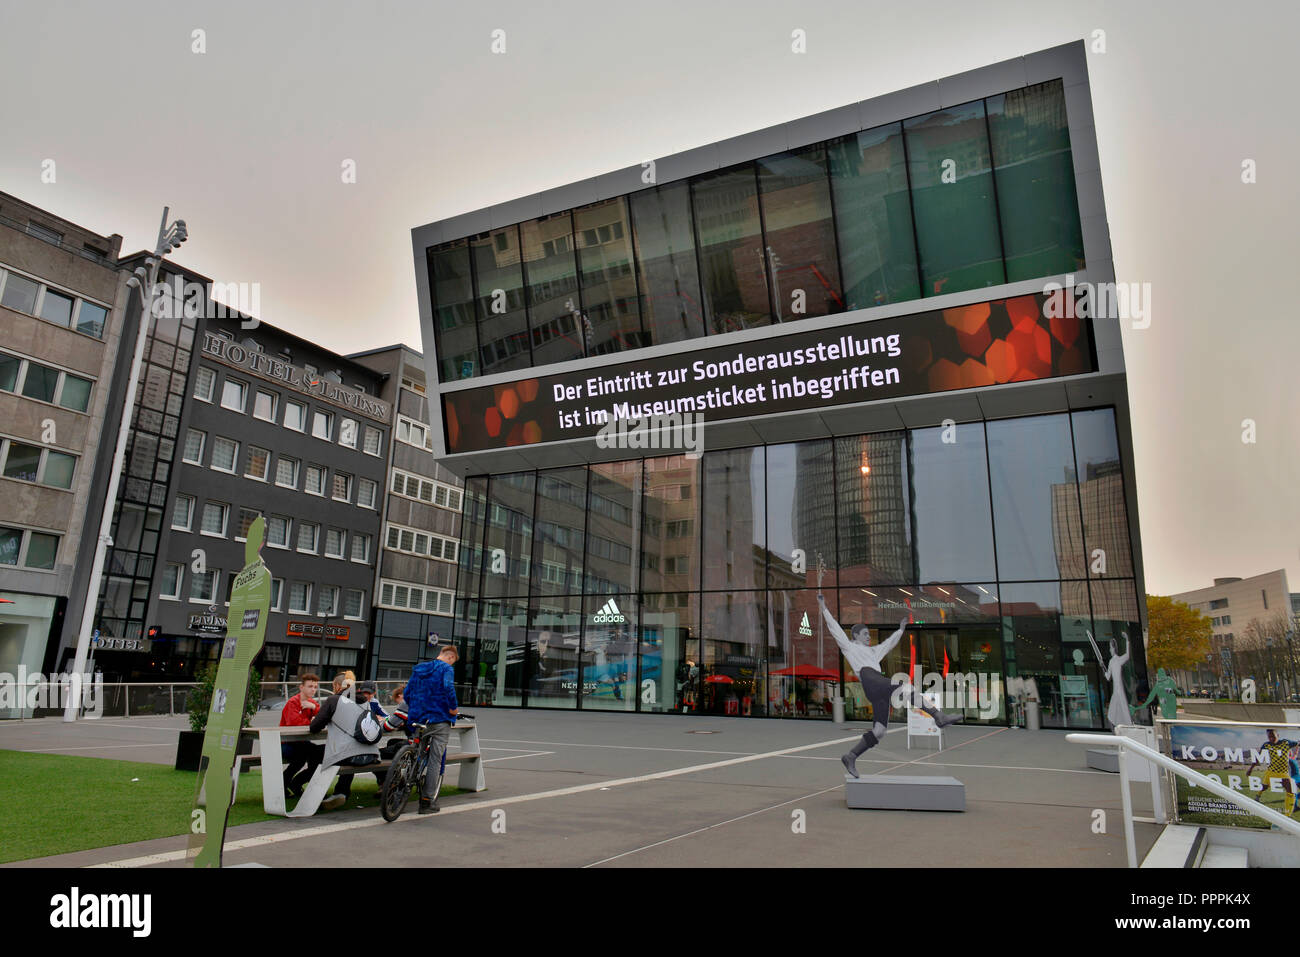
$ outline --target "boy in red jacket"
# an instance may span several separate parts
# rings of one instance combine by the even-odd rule
[[[323,758],[324,747],[306,740],[282,742],[282,759],[289,763],[284,773],[286,797],[298,798]],[[300,692],[288,700],[282,710],[280,726],[308,726],[319,711],[320,705],[316,698],[319,686],[319,677],[313,673],[304,673],[300,678]]]

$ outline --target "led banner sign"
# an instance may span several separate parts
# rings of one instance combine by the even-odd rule
[[[443,396],[447,449],[451,454],[595,436],[609,420],[691,413],[701,414],[707,422],[1070,375],[1097,370],[1088,325],[1077,316],[1047,315],[1041,293],[704,349],[450,393]]]
[[[319,639],[323,637],[339,640],[346,641],[350,634],[350,626],[325,625],[316,622],[293,620],[287,624],[286,636]]]

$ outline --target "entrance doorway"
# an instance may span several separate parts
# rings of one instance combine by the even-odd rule
[[[900,671],[907,671],[914,650],[916,667],[920,673],[923,691],[929,689],[937,676],[942,679],[944,693],[942,703],[944,712],[961,714],[966,724],[1006,725],[1003,666],[999,628],[995,625],[972,624],[946,627],[916,626],[908,629],[892,657],[898,656],[901,664]]]

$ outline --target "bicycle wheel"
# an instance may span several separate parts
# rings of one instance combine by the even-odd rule
[[[394,758],[385,780],[381,800],[381,813],[386,822],[393,822],[401,815],[409,799],[417,761],[415,748],[409,744],[402,747]]]

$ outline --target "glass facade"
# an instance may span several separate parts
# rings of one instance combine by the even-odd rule
[[[439,376],[445,382],[596,355],[1070,272],[1085,266],[1062,82],[1055,80],[580,207],[427,249]]]
[[[885,663],[886,675],[915,668],[943,683],[948,705],[973,722],[1005,723],[1009,718],[1003,694],[1007,678],[1034,677],[1046,727],[1102,728],[1104,719],[1101,678],[1085,632],[1102,642],[1121,631],[1140,636],[1114,410],[1101,409],[714,451],[695,459],[679,455],[472,478],[467,481],[454,635],[463,652],[467,704],[762,716],[830,717],[832,696],[843,694],[850,717],[865,715],[868,706],[817,611],[819,585],[842,625],[865,624],[885,636],[908,618],[908,634]]]

